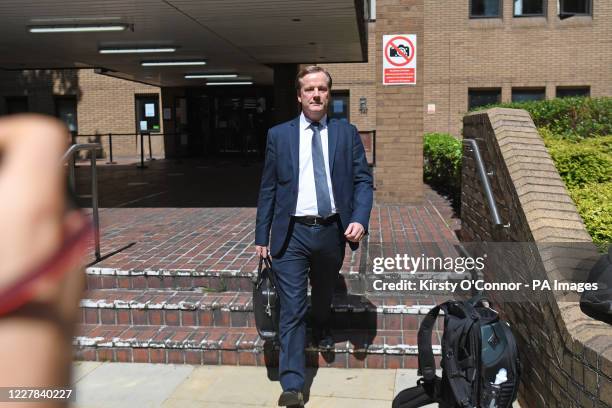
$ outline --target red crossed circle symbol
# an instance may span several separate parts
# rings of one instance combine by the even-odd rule
[[[389,40],[385,46],[385,57],[389,63],[395,66],[404,66],[410,63],[414,57],[415,48],[413,44],[407,37],[401,36],[397,36]],[[408,45],[412,52],[410,56],[407,56],[402,49],[398,48],[398,46],[393,42],[397,40],[402,40],[408,43]],[[397,51],[398,55],[402,57],[404,61],[398,62],[393,61],[389,55],[391,47]],[[396,56],[392,58],[397,58]]]

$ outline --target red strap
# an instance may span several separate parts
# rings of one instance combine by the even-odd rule
[[[81,261],[88,244],[87,239],[90,235],[92,231],[92,223],[86,222],[77,232],[66,238],[59,249],[48,259],[39,266],[29,273],[25,275],[16,282],[5,289],[0,289],[0,317],[13,311],[26,303],[34,297],[35,293],[33,289],[35,281],[40,278],[46,277],[58,280],[73,267]]]

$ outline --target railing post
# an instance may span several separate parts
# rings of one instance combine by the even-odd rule
[[[76,183],[75,176],[76,178],[75,163],[75,157],[73,153],[69,158],[68,166],[69,170],[69,184],[73,192],[74,191],[76,190]]]
[[[102,148],[100,144],[95,143],[93,144],[83,144],[79,145],[75,144],[70,147],[63,155],[61,161],[63,163],[67,163],[69,168],[69,183],[75,193],[76,191],[74,169],[72,163],[75,159],[75,153],[81,150],[86,150],[90,151],[92,187],[92,211],[94,231],[95,247],[95,252],[96,262],[101,260],[100,245],[99,219],[98,198],[97,173],[95,150]]]
[[[152,151],[151,137],[151,133],[149,131],[147,134],[148,138],[149,152],[149,159],[147,160],[153,160]]]
[[[140,165],[137,166],[137,168],[140,168],[143,169],[147,167],[144,164],[144,132],[141,131],[140,134]]]
[[[113,152],[112,137],[112,133],[110,133],[108,134],[109,142],[109,161],[105,164],[116,164],[116,163],[113,159]]]
[[[96,261],[101,260],[100,243],[99,218],[98,204],[97,171],[96,164],[95,149],[91,149],[91,164],[92,172],[91,176],[92,184],[91,188],[92,190],[92,207],[93,221],[94,231],[95,253]]]

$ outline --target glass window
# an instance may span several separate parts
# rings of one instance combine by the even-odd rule
[[[26,96],[18,96],[14,97],[6,97],[6,110],[7,114],[24,113],[28,112],[28,100]]]
[[[470,13],[470,17],[485,17],[489,18],[494,17],[501,17],[501,0],[471,0]]]
[[[560,0],[560,16],[568,15],[591,15],[591,0]]]
[[[544,15],[545,5],[545,0],[514,0],[514,16],[539,16]]]
[[[55,98],[56,116],[65,123],[68,128],[70,132],[78,133],[77,114],[77,104],[76,97],[72,96],[60,96]]]
[[[376,0],[365,0],[364,3],[365,19],[371,21],[376,20]]]
[[[590,97],[590,86],[578,86],[576,87],[557,87],[556,94],[557,98],[570,97]]]
[[[136,95],[136,128],[137,132],[161,132],[160,123],[159,100],[158,95]]]
[[[328,115],[330,119],[333,118],[349,122],[349,91],[332,91],[330,104],[328,111]]]
[[[519,102],[532,101],[545,100],[545,88],[512,88],[512,102]]]
[[[493,104],[500,103],[501,99],[501,88],[496,88],[492,89],[468,89],[468,109],[471,110],[476,107],[489,105]]]

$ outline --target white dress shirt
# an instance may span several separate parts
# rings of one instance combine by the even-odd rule
[[[303,111],[300,116],[299,125],[299,186],[297,204],[295,214],[297,216],[318,216],[316,192],[313,167],[312,154],[312,143],[313,131],[310,127],[312,121],[304,116]],[[320,122],[320,132],[328,187],[330,198],[332,213],[336,213],[336,209],[332,187],[329,163],[328,138],[327,118],[325,115]]]

